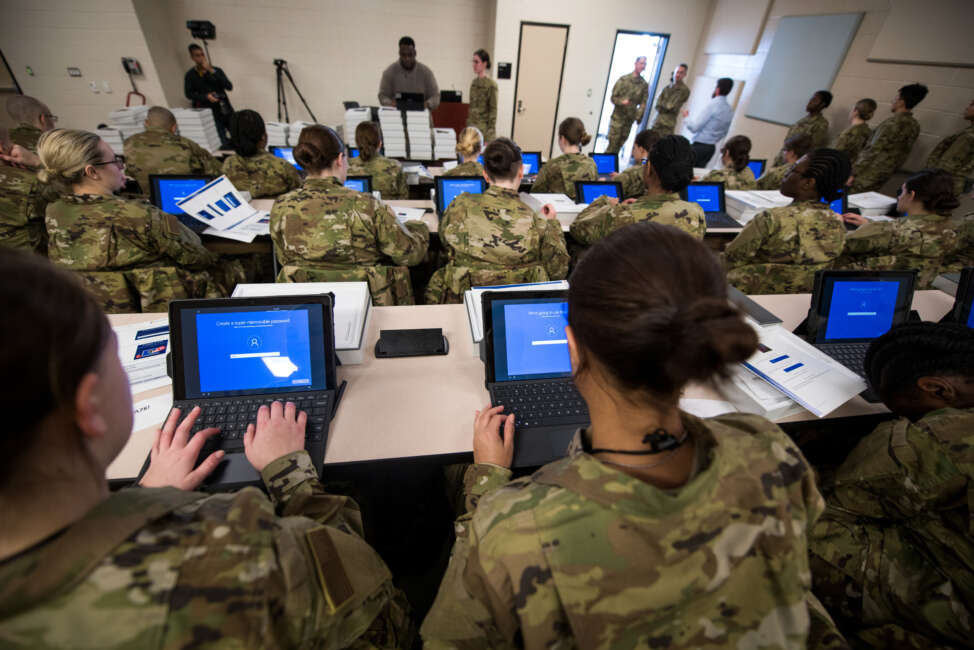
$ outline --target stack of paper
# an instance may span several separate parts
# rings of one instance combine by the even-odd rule
[[[177,206],[189,215],[210,226],[203,233],[239,241],[251,243],[256,236],[269,234],[269,213],[265,211],[258,211],[248,203],[225,176],[221,176],[183,199],[177,201]]]
[[[288,136],[289,126],[287,123],[275,122],[266,122],[265,124],[268,140],[267,145],[273,147],[283,147],[288,146]]]
[[[314,122],[300,121],[295,121],[289,124],[288,133],[288,145],[293,147],[297,145],[301,132],[305,127],[314,125]]]
[[[344,133],[345,143],[351,147],[358,147],[355,138],[355,132],[359,123],[366,122],[371,120],[371,107],[360,107],[347,109],[344,116]]]
[[[848,195],[848,204],[850,208],[858,208],[864,217],[875,217],[884,216],[897,204],[897,199],[875,192],[867,192]]]
[[[587,204],[577,204],[565,194],[547,193],[526,193],[522,192],[520,195],[521,200],[535,211],[540,214],[542,207],[546,204],[552,204],[559,216],[559,221],[562,221],[562,217],[566,218],[568,223],[571,223],[578,214],[587,207]]]
[[[177,121],[180,135],[192,140],[211,153],[218,151],[222,147],[211,109],[198,109],[170,108]]]
[[[767,209],[789,205],[793,200],[783,195],[777,190],[727,190],[725,194],[727,214],[742,224],[746,224],[758,213]]]
[[[403,123],[402,112],[394,107],[379,107],[378,112],[380,127],[386,157],[394,157],[403,158],[407,157],[406,138],[406,132]]]
[[[122,154],[124,138],[120,130],[116,128],[100,128],[95,131],[112,149],[117,154]]]
[[[111,126],[118,128],[126,128],[131,131],[140,132],[144,129],[144,124],[148,111],[148,106],[134,106],[116,109],[110,112],[109,119]]]
[[[421,220],[426,211],[422,208],[396,207],[390,206],[400,223],[404,223],[411,220]]]
[[[456,159],[456,151],[457,135],[454,129],[450,128],[433,128],[434,142],[434,153],[433,157],[436,159]]]
[[[421,111],[405,111],[406,128],[409,145],[409,156],[414,159],[421,160],[431,160],[433,156],[433,145],[429,111],[425,109]]]

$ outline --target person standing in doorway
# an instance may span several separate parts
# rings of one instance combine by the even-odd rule
[[[202,47],[194,43],[187,47],[195,66],[187,71],[184,78],[184,95],[191,101],[194,108],[211,108],[222,147],[227,148],[229,144],[229,120],[233,110],[226,93],[234,87],[221,68],[212,66]]]
[[[671,75],[671,83],[663,89],[658,97],[655,107],[657,112],[656,118],[651,128],[658,133],[660,137],[673,134],[680,110],[690,96],[690,90],[683,81],[687,75],[688,67],[686,63],[680,63]]]
[[[625,75],[617,80],[613,87],[611,98],[614,108],[611,118],[606,153],[618,153],[630,133],[633,123],[639,121],[642,115],[648,99],[648,85],[641,75],[646,66],[646,56],[641,56],[636,59],[633,73]]]

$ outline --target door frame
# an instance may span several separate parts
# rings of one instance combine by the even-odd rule
[[[517,108],[518,88],[520,80],[520,58],[523,35],[523,29],[524,25],[564,28],[565,32],[565,43],[562,58],[552,131],[551,144],[547,153],[550,161],[555,141],[555,134],[557,127],[558,114],[560,106],[560,96],[562,88],[565,62],[567,55],[567,50],[570,34],[570,25],[566,24],[550,23],[527,21],[520,21],[517,57],[517,63],[512,113],[511,134],[512,140],[514,136],[517,116]]]
[[[662,53],[652,74],[652,81],[649,85],[647,103],[643,113],[637,123],[640,131],[645,129],[652,109],[652,101],[655,97],[660,73],[662,69],[671,35],[667,33],[662,33],[622,29],[617,29],[613,42],[613,46],[608,68],[611,69],[619,34],[645,35],[663,38]],[[609,83],[613,81],[609,79],[608,74],[603,92],[600,113],[596,127],[596,133],[601,122],[606,96],[609,91]]]

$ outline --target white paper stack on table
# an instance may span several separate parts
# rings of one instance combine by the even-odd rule
[[[783,195],[777,190],[725,190],[726,210],[727,214],[742,224],[746,224],[758,213],[767,209],[789,205],[793,200]]]
[[[858,208],[862,216],[876,220],[885,220],[890,219],[885,215],[897,204],[897,199],[875,192],[867,192],[848,195],[848,204],[850,208]]]
[[[177,202],[177,206],[189,215],[210,226],[202,233],[245,242],[252,242],[257,235],[269,235],[269,212],[255,210],[236,189],[226,176],[221,176],[188,196]]]
[[[280,122],[266,122],[265,124],[268,140],[267,144],[271,147],[283,147],[288,146],[288,138],[289,124]]]
[[[422,208],[399,207],[389,206],[392,209],[400,223],[404,223],[411,220],[421,220],[426,211]]]
[[[433,144],[429,110],[419,111],[405,111],[406,121],[406,128],[409,145],[409,156],[414,159],[421,160],[431,160],[433,156]]]
[[[484,334],[484,321],[482,303],[482,294],[489,291],[543,291],[566,290],[570,287],[567,280],[481,287],[474,287],[464,292],[464,302],[467,312],[471,336],[474,344],[474,356],[483,354],[482,345]]]
[[[456,159],[456,151],[457,135],[454,129],[450,128],[433,128],[434,146],[433,158],[438,159]]]
[[[314,125],[314,122],[302,121],[294,121],[289,124],[288,133],[288,146],[296,146],[301,132],[305,127]]]
[[[359,123],[364,122],[371,121],[371,107],[359,107],[346,109],[344,117],[344,135],[345,143],[351,147],[358,147],[355,138],[355,132]]]
[[[406,139],[406,132],[404,127],[402,113],[396,107],[380,107],[378,111],[379,123],[386,157],[407,158]]]
[[[108,128],[100,128],[95,130],[98,136],[102,138],[111,148],[116,154],[123,154],[123,146],[124,138],[121,131],[117,128],[112,127]]]
[[[135,132],[140,132],[144,130],[144,123],[149,109],[148,105],[117,108],[109,113],[109,121],[112,127]]]
[[[192,140],[211,153],[218,151],[222,147],[211,109],[200,109],[170,108],[177,121],[180,135]]]
[[[586,204],[577,204],[565,194],[550,193],[528,193],[522,192],[520,195],[521,200],[535,211],[540,214],[542,207],[546,204],[552,204],[555,208],[558,214],[559,220],[563,223],[569,223],[573,222],[580,212],[589,206]]]

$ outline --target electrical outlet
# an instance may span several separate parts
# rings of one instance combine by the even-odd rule
[[[107,94],[111,94],[113,92],[110,84],[109,81],[103,81],[102,84],[103,91]]]
[[[92,81],[89,83],[89,87],[93,93],[97,94],[100,92],[99,87],[96,81]]]

